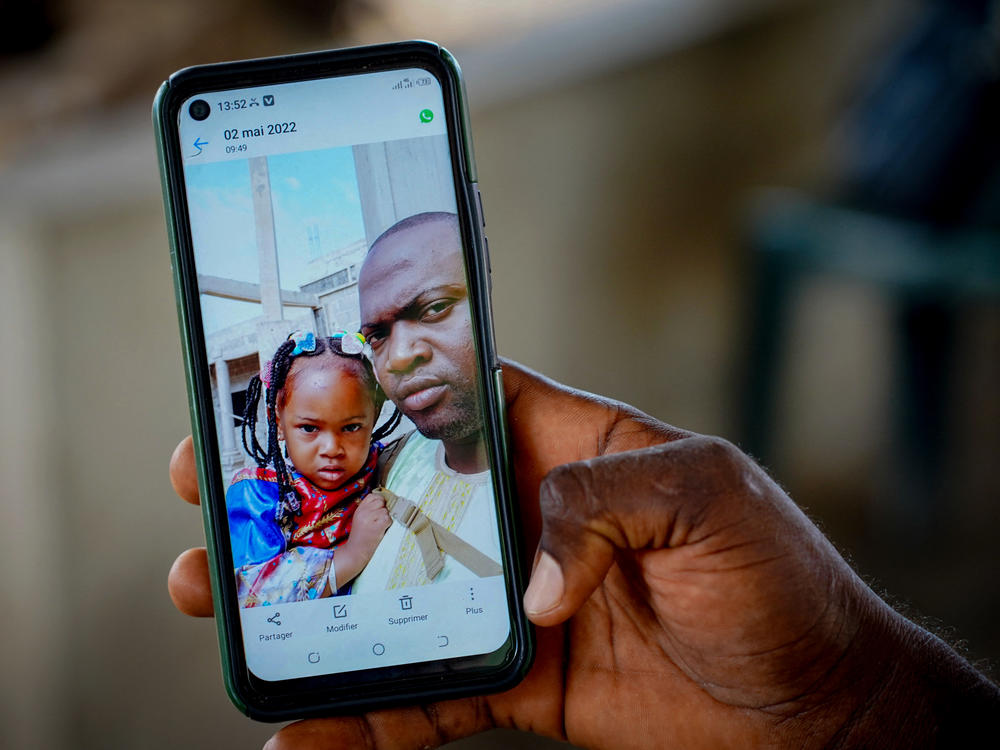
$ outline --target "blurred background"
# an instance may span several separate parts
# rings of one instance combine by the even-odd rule
[[[189,424],[149,109],[157,85],[176,68],[193,64],[414,37],[434,39],[455,51],[466,72],[492,258],[499,351],[574,386],[621,398],[670,423],[731,438],[762,461],[881,594],[954,644],[995,678],[1000,648],[1000,580],[996,542],[1000,529],[1000,299],[997,3],[985,0],[552,0],[467,0],[236,0],[121,3],[111,0],[0,1],[0,348],[3,352],[0,548],[2,595],[0,718],[10,748],[254,747],[274,730],[238,715],[223,693],[213,624],[179,616],[165,593],[165,574],[179,550],[202,543],[201,517],[170,492],[166,460]],[[507,731],[455,744],[455,748],[550,747],[549,743]]]

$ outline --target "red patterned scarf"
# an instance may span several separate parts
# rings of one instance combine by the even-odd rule
[[[367,460],[355,479],[334,490],[321,490],[303,476],[294,473],[292,483],[300,501],[299,511],[292,518],[288,546],[309,546],[323,548],[333,548],[348,538],[351,530],[353,516],[358,504],[374,485],[377,462],[382,446],[376,442],[372,444]]]

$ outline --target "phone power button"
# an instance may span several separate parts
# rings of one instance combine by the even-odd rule
[[[481,225],[485,230],[486,224],[482,198],[478,183],[472,183],[475,192],[476,200],[476,207],[481,223]]]

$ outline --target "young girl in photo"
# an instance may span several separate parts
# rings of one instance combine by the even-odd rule
[[[374,425],[385,399],[363,350],[363,336],[347,333],[321,338],[310,332],[295,332],[284,342],[249,385],[242,433],[244,446],[258,466],[236,473],[226,495],[239,601],[245,607],[317,598],[343,592],[367,564],[391,522],[383,498],[368,493],[377,486],[376,469],[382,439],[399,424],[398,412],[376,431]],[[258,404],[264,400],[267,423],[266,447],[257,438]]]

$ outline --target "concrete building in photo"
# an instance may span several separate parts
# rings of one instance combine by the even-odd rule
[[[260,284],[199,274],[199,292],[204,295],[260,304],[261,314],[206,335],[222,470],[227,483],[235,471],[254,464],[242,447],[241,430],[249,381],[292,331],[309,329],[324,337],[340,330],[357,331],[360,327],[357,279],[367,248],[383,232],[402,218],[426,211],[455,211],[456,205],[446,138],[441,136],[353,146],[353,152],[365,237],[310,259],[308,280],[296,289],[282,288],[267,157],[248,159]],[[304,227],[308,247],[314,252],[325,245],[317,227]]]

